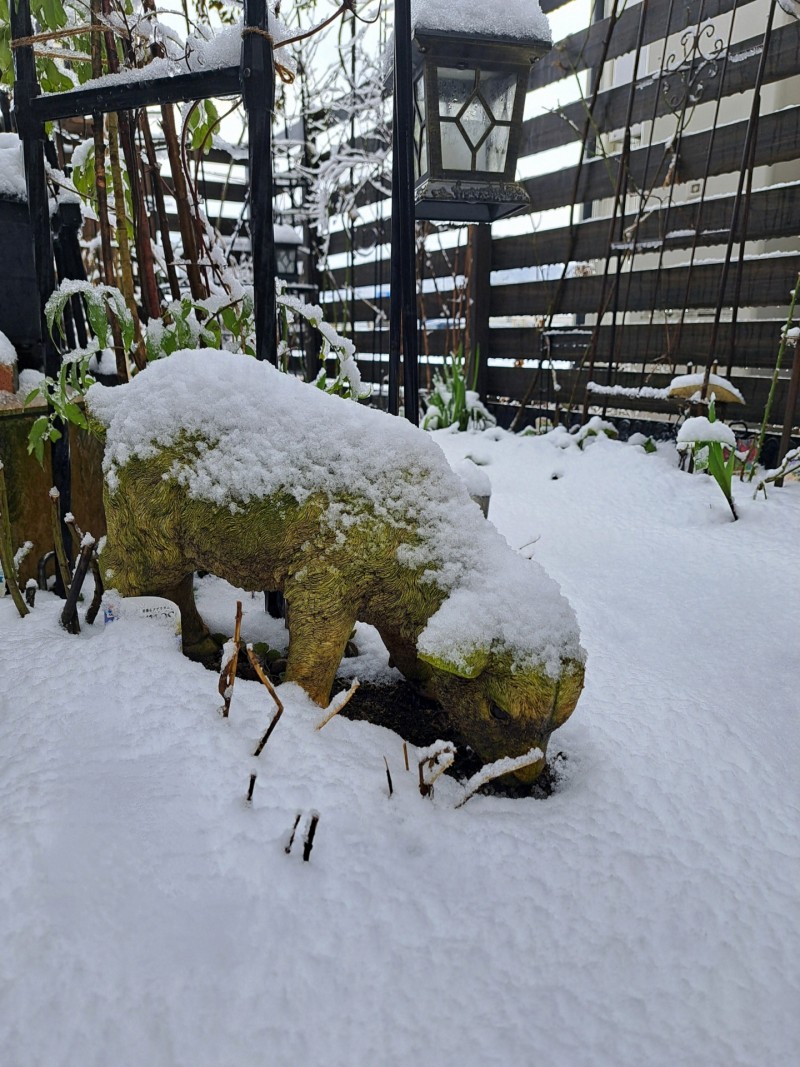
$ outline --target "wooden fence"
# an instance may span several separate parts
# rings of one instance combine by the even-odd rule
[[[605,16],[560,41],[532,70],[529,88],[579,97],[525,121],[522,152],[533,213],[504,225],[458,231],[428,224],[419,251],[421,351],[434,360],[461,343],[480,354],[479,384],[483,393],[497,406],[527,404],[526,420],[547,409],[677,414],[677,406],[658,395],[675,374],[714,364],[740,387],[746,405],[727,414],[753,424],[761,419],[790,298],[800,267],[800,160],[799,23],[772,0],[664,0],[634,4],[606,0]],[[365,374],[377,381],[385,375],[388,346],[388,243],[392,234],[384,178],[356,196],[360,217],[329,235],[326,302],[332,317],[356,341]],[[787,411],[788,368],[780,374],[770,423],[781,426]],[[539,163],[542,152],[571,152],[566,163]],[[542,0],[547,12],[565,7],[563,0]]]

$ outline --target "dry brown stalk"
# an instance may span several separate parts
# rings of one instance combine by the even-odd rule
[[[326,710],[326,715],[317,725],[315,729],[320,730],[346,706],[360,685],[358,679],[355,679],[350,688],[345,694],[339,694],[331,703]]]
[[[269,691],[278,709],[280,715],[284,709],[281,701],[272,683],[263,670],[250,644],[246,645],[246,651],[250,662],[259,679]]]
[[[51,527],[57,561],[65,596],[68,595],[71,582],[71,575],[62,534],[61,520],[59,503],[60,499],[60,493],[56,487],[52,487],[49,491],[49,496],[51,504]]]
[[[258,776],[254,773],[251,773],[250,778],[247,796],[246,799],[247,803],[251,803],[253,795],[255,783]]]
[[[218,690],[223,699],[222,716],[228,718],[238,662],[242,615],[242,603],[237,600],[237,607],[233,640],[234,650],[230,659],[222,668],[218,685]]]
[[[8,587],[15,605],[21,617],[27,616],[29,610],[23,598],[18,585],[14,565],[14,556],[4,471],[2,461],[0,461],[0,559]]]

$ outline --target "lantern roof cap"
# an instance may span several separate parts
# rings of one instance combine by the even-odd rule
[[[411,0],[411,33],[451,33],[526,44],[530,42],[553,43],[549,21],[542,11],[538,0]]]

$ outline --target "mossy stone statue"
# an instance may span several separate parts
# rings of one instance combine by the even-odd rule
[[[460,736],[486,761],[523,754],[538,745],[545,753],[550,733],[571,715],[583,686],[583,660],[574,613],[554,582],[536,564],[514,552],[480,512],[430,435],[396,418],[323,393],[248,357],[206,350],[178,353],[151,365],[125,387],[93,387],[86,398],[89,412],[106,429],[105,502],[109,538],[101,559],[105,581],[124,595],[156,594],[172,598],[181,608],[185,651],[202,655],[211,638],[193,600],[192,574],[201,568],[249,590],[280,589],[285,597],[290,638],[286,678],[301,685],[322,706],[328,702],[336,671],[357,619],[376,626],[397,668],[443,705]],[[532,781],[545,765],[543,758],[520,774]]]

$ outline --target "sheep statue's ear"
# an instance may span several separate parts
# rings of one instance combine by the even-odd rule
[[[489,648],[473,647],[467,650],[455,647],[451,651],[434,653],[418,650],[418,656],[420,660],[440,670],[465,679],[473,679],[479,676],[487,666],[489,659]]]

